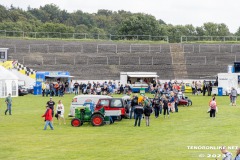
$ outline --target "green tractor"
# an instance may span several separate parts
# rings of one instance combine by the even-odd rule
[[[82,126],[84,122],[92,122],[90,123],[94,126],[101,126],[107,123],[111,124],[110,123],[110,116],[105,116],[105,112],[104,108],[101,109],[97,111],[94,111],[94,102],[85,102],[82,107],[77,107],[75,110],[75,117],[76,118],[72,119],[71,124],[73,127],[77,127]]]

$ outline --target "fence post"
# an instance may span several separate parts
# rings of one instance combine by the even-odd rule
[[[47,53],[49,53],[49,45],[47,45]]]
[[[182,35],[180,39],[180,40],[182,44]]]

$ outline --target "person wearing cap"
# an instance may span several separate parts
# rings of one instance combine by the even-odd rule
[[[220,147],[222,148],[220,149],[222,153],[223,155],[224,153],[224,156],[222,160],[232,160],[232,153],[231,153],[227,150],[225,146],[222,146],[224,147]]]
[[[50,97],[50,101],[47,102],[47,106],[52,110],[51,114],[52,112],[52,118],[54,114],[54,109],[55,103],[52,99],[52,97]]]
[[[12,111],[11,107],[12,109],[12,98],[10,92],[7,98],[6,96],[5,102],[7,105],[7,109],[5,110],[5,114],[6,116],[8,111],[9,111],[9,115],[12,115],[11,111]]]

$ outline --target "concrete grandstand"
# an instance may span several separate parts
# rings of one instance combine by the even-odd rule
[[[214,78],[215,75],[220,72],[227,72],[227,66],[235,61],[240,61],[240,45],[234,44],[150,44],[137,44],[114,42],[111,41],[107,42],[98,41],[94,42],[70,41],[52,40],[34,40],[12,39],[0,39],[0,47],[9,49],[8,60],[15,60],[37,71],[69,71],[77,79],[87,80],[112,79],[119,79],[120,72],[132,72],[136,71],[143,72],[149,71],[153,72],[157,72],[161,79],[203,79],[207,77]]]

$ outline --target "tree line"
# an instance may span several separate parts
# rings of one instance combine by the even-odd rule
[[[207,22],[200,26],[195,27],[191,24],[187,25],[176,25],[168,24],[160,19],[156,19],[153,15],[142,13],[132,13],[124,10],[114,11],[100,9],[95,13],[90,14],[79,10],[70,13],[65,10],[61,10],[56,4],[48,4],[37,8],[31,8],[30,6],[25,10],[14,6],[6,7],[0,4],[0,30],[34,32],[50,32],[73,33],[86,33],[120,35],[141,35],[164,36],[170,37],[171,42],[178,42],[181,36],[240,36],[240,27],[236,33],[230,33],[227,25],[223,23],[218,24],[218,23]]]

